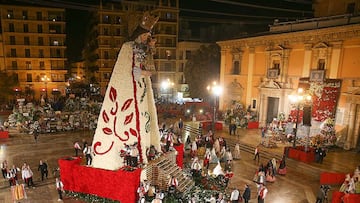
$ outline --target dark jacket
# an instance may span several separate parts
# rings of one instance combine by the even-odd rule
[[[251,191],[249,187],[246,187],[245,191],[243,193],[242,197],[247,200],[250,200]]]

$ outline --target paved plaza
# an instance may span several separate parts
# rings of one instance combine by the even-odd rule
[[[46,203],[57,202],[58,196],[55,187],[55,180],[53,172],[58,166],[57,161],[59,158],[74,155],[73,145],[74,141],[80,141],[85,140],[91,143],[93,136],[93,132],[89,131],[76,131],[64,133],[45,134],[41,134],[36,144],[32,135],[17,133],[11,130],[9,139],[4,139],[0,140],[0,160],[8,160],[10,167],[13,163],[20,168],[25,161],[29,164],[34,173],[34,180],[36,188],[26,189],[28,198],[18,202],[29,203]],[[317,191],[319,187],[319,175],[321,171],[353,172],[356,166],[360,164],[359,154],[353,151],[346,151],[339,149],[333,149],[328,154],[325,159],[323,164],[313,163],[307,164],[288,159],[287,163],[288,171],[285,176],[276,176],[277,180],[273,183],[268,183],[267,185],[269,192],[265,202],[269,203],[298,203],[315,202]],[[248,147],[249,150],[241,151],[241,160],[235,160],[233,170],[235,175],[231,180],[228,188],[238,187],[242,192],[245,183],[249,184],[252,190],[251,198],[251,202],[257,202],[256,197],[256,185],[252,181],[254,174],[258,167],[258,163],[253,160],[253,154],[252,149],[261,142],[260,129],[242,130],[238,130],[239,136],[229,136],[227,129],[221,131],[216,131],[216,137],[221,136],[225,138],[231,147],[237,142]],[[277,148],[267,148],[261,147],[260,160],[261,163],[267,163],[268,159],[272,157],[281,157],[283,150],[283,144],[279,144]],[[0,203],[12,203],[10,189],[7,181],[1,178],[0,185]],[[49,178],[43,181],[40,180],[40,172],[37,171],[40,159],[45,160],[49,166]],[[82,202],[68,197],[65,197],[63,202],[71,203]]]

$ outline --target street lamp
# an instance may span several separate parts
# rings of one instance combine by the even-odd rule
[[[217,98],[221,95],[223,90],[221,86],[216,83],[218,82],[214,81],[212,84],[207,86],[207,90],[214,96],[214,102],[213,111],[212,128],[213,132],[215,132],[216,115],[217,105]]]
[[[45,86],[45,96],[46,100],[48,96],[47,84],[50,80],[51,79],[46,76],[48,75],[45,75],[40,79],[44,82]]]
[[[168,79],[164,81],[161,83],[161,86],[164,90],[165,96],[166,94],[167,101],[168,103],[169,98],[169,94],[171,94],[167,91],[171,88],[173,88],[174,84],[174,83],[169,80],[171,79]]]
[[[289,95],[289,98],[290,102],[296,105],[296,117],[295,126],[293,130],[294,137],[293,144],[294,149],[296,146],[296,141],[298,126],[299,116],[299,112],[302,107],[304,110],[304,106],[310,102],[311,100],[311,96],[307,94],[305,94],[303,89],[302,88],[298,88],[297,92],[298,93]],[[308,142],[307,140],[305,152],[307,149]],[[309,139],[309,131],[307,134],[307,139]],[[304,113],[303,115],[303,121],[304,119]]]

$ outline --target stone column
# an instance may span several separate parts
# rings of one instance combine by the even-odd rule
[[[259,113],[259,122],[260,126],[265,126],[266,124],[267,108],[267,94],[264,93],[264,90],[260,90],[260,96]]]
[[[246,107],[251,104],[251,99],[252,91],[253,83],[252,85],[253,79],[253,75],[255,60],[255,49],[254,47],[250,47],[249,50],[248,74],[247,79],[246,96]]]
[[[329,78],[338,78],[338,74],[341,51],[342,43],[341,41],[339,42],[334,42],[330,43],[334,46],[332,47],[331,60],[329,66]]]
[[[346,142],[344,147],[346,150],[350,150],[352,145],[353,145],[352,140],[353,142],[354,132],[355,125],[356,115],[357,110],[356,112],[357,107],[356,103],[351,103],[349,114],[349,125],[347,135]]]
[[[311,64],[312,46],[311,44],[305,44],[304,57],[304,62],[302,74],[302,77],[309,77],[310,70],[311,68]]]
[[[284,51],[283,49],[283,56],[282,54],[283,60],[282,58],[283,62],[283,65],[281,73],[281,81],[284,85],[285,84],[289,81],[287,81],[288,76],[289,62],[289,55],[290,51],[289,49],[285,49]]]

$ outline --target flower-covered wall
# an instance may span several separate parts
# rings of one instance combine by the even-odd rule
[[[310,93],[312,93],[312,102],[313,100],[312,109],[312,118],[316,121],[322,122],[326,120],[327,118],[331,118],[334,119],[335,117],[337,105],[339,99],[341,87],[341,80],[337,80],[333,79],[335,80],[328,80],[321,84],[322,83],[311,83],[310,86]]]

